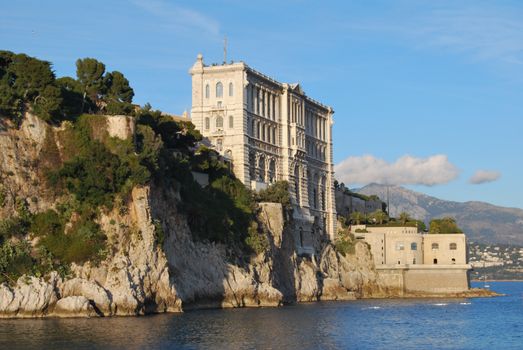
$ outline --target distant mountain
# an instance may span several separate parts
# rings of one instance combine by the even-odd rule
[[[443,200],[397,186],[390,186],[375,184],[371,184],[353,191],[367,195],[377,195],[385,202],[387,202],[387,187],[389,187],[390,216],[396,217],[403,211],[409,213],[413,218],[424,220],[427,224],[431,219],[446,216],[454,217],[457,221],[459,226],[464,230],[470,240],[482,243],[493,243],[523,245],[523,209],[501,207],[482,202],[472,201],[463,203]]]

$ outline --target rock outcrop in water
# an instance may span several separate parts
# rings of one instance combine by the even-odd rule
[[[292,302],[307,302],[321,300],[345,300],[357,298],[386,296],[385,291],[380,286],[368,247],[365,243],[355,242],[354,253],[343,257],[328,241],[315,242],[315,253],[313,257],[298,256],[295,249],[296,245],[287,224],[291,218],[278,203],[261,203],[258,220],[267,234],[269,249],[260,255],[248,257],[233,256],[225,245],[195,241],[183,213],[178,210],[180,196],[175,190],[152,185],[133,189],[125,210],[114,209],[101,215],[99,224],[106,235],[109,253],[105,259],[97,264],[87,263],[71,266],[71,274],[63,278],[55,272],[41,278],[22,276],[16,283],[0,285],[0,317],[36,317],[55,316],[59,317],[133,315],[162,312],[178,312],[190,308],[217,307],[247,307],[276,306]],[[52,208],[56,199],[43,185],[39,160],[48,134],[57,131],[29,113],[20,128],[0,131],[0,172],[11,175],[4,178],[4,187],[16,192],[17,197],[28,198],[37,197],[38,201],[30,201],[30,211],[39,212]],[[0,219],[14,214],[14,203],[9,203],[0,210]],[[161,243],[158,237],[160,229],[164,237]],[[117,122],[125,124],[120,116]],[[59,151],[63,145],[56,144]]]

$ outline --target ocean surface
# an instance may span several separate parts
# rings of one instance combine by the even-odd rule
[[[281,308],[190,311],[182,314],[165,314],[141,317],[84,319],[0,320],[0,349],[239,349],[523,349],[523,282],[490,282],[490,289],[507,295],[502,297],[471,299],[427,299],[363,300],[344,302],[326,302],[286,306]],[[472,286],[482,286],[478,282]]]

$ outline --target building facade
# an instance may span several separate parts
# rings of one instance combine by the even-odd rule
[[[405,294],[428,293],[459,293],[468,290],[470,286],[468,273],[471,268],[467,261],[467,253],[466,238],[463,233],[449,234],[420,234],[417,227],[376,227],[361,225],[351,227],[356,231],[356,238],[363,239],[369,244],[377,272],[384,286],[401,291]]]
[[[449,234],[425,234],[419,233],[417,227],[375,227],[362,225],[352,226],[366,233],[356,233],[356,237],[364,240],[370,245],[375,265],[414,265],[418,264],[429,265],[463,265],[467,264],[467,251],[465,234],[461,233]]]
[[[260,190],[279,180],[288,181],[294,210],[298,247],[306,252],[311,248],[313,241],[323,234],[331,238],[335,236],[336,226],[332,150],[332,139],[333,109],[306,96],[299,84],[281,83],[251,68],[243,62],[208,66],[204,64],[202,55],[198,55],[196,62],[190,70],[192,77],[192,101],[191,118],[196,127],[218,152],[231,161],[234,173],[245,185],[255,190]]]

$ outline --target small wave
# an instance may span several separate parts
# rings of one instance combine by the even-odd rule
[[[371,307],[363,308],[363,310],[377,310],[382,308],[378,306],[373,306]]]
[[[446,306],[449,304],[447,303],[436,303],[432,305],[436,306]]]
[[[469,302],[461,302],[460,305],[471,305],[471,303]]]

